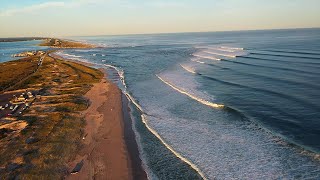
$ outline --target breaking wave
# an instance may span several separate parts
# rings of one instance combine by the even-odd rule
[[[216,60],[222,60],[226,58],[229,59],[233,59],[239,56],[243,56],[247,54],[247,52],[242,48],[229,47],[221,46],[214,46],[216,47],[210,46],[196,46],[195,48],[199,50],[195,53],[192,55],[195,57],[207,59]]]
[[[200,55],[196,54],[193,54],[193,56],[201,58],[209,59],[214,60],[220,61],[221,59],[215,57],[209,56]]]
[[[193,73],[191,74],[196,74],[195,70],[191,69],[191,68],[181,64],[179,65],[188,72]]]
[[[203,172],[194,164],[186,158],[180,154],[176,151],[167,143],[165,141],[159,134],[158,132],[151,127],[148,123],[147,117],[149,116],[151,115],[149,115],[143,111],[143,109],[139,104],[132,96],[127,90],[127,86],[125,82],[125,79],[124,72],[117,67],[112,65],[104,65],[107,67],[115,69],[118,73],[125,88],[126,89],[122,89],[123,93],[126,95],[130,102],[132,102],[137,108],[140,111],[141,115],[141,119],[143,123],[144,123],[146,127],[153,135],[157,137],[166,148],[170,150],[173,154],[184,162],[190,165],[190,167],[194,169],[204,180],[208,180],[207,179]]]
[[[208,51],[202,51],[209,54],[211,54],[221,56],[233,58],[234,58],[238,57],[235,55],[231,55],[214,52]]]
[[[168,86],[181,93],[182,94],[183,94],[191,98],[192,99],[197,101],[201,103],[202,104],[209,106],[213,108],[217,108],[219,109],[224,108],[224,105],[220,104],[213,103],[208,101],[195,96],[175,86],[169,82],[165,80],[158,75],[156,75],[158,79],[159,79],[164,83],[168,85]]]

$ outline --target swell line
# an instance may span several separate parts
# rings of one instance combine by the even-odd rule
[[[149,126],[146,116],[150,116],[148,114],[144,112],[142,108],[136,101],[128,92],[123,73],[123,72],[119,70],[120,69],[116,67],[111,65],[105,65],[105,66],[113,68],[117,71],[120,77],[123,77],[121,80],[125,88],[123,91],[124,94],[128,97],[129,101],[133,103],[138,109],[140,111],[141,115],[142,122],[143,122],[148,130],[161,141],[162,144],[168,149],[177,157],[181,160],[186,163],[193,169],[205,180],[207,180],[207,179],[204,174],[196,165],[173,149],[170,145],[166,143],[164,139],[160,136],[158,132],[156,132],[153,128]]]
[[[206,100],[202,99],[190,94],[185,91],[178,88],[161,78],[160,76],[156,75],[158,79],[162,80],[161,81],[169,86],[175,90],[191,98],[192,99],[197,101],[205,105],[209,106],[213,108],[221,109],[224,108],[224,105],[213,103]]]
[[[239,48],[231,47],[221,46],[221,48],[225,49],[238,50],[244,50],[244,48]]]
[[[185,70],[193,74],[195,74],[197,73],[193,70],[189,68],[184,66],[185,65],[180,64],[181,67]]]
[[[214,64],[205,63],[206,65],[218,68],[224,70],[229,70],[229,71],[238,73],[245,76],[252,77],[252,76],[258,78],[266,79],[274,81],[276,81],[293,85],[297,85],[297,83],[300,84],[311,87],[315,89],[316,89],[320,88],[320,86],[317,86],[317,85],[304,82],[298,81],[293,81],[281,79],[279,79],[267,76],[252,73],[248,73],[232,69],[233,68],[222,67],[218,65]],[[196,60],[195,62],[197,62]]]
[[[159,133],[150,126],[149,127],[148,121],[146,117],[146,116],[150,116],[145,113],[144,112],[141,107],[129,93],[125,92],[125,93],[129,100],[130,101],[136,106],[141,113],[141,117],[142,121],[148,130],[161,141],[162,144],[168,149],[177,157],[181,160],[186,163],[192,168],[205,180],[207,180],[207,179],[202,171],[194,164],[189,160],[184,157],[176,151],[168,144],[165,141],[159,134]]]
[[[208,47],[197,46],[199,47],[194,47],[200,49],[200,48],[203,49],[208,49],[221,51],[228,52],[237,52],[234,50],[220,48]]]
[[[226,81],[221,80],[199,73],[196,74],[200,75],[205,78],[211,80],[224,84],[233,86],[242,88],[249,89],[256,91],[258,91],[270,94],[275,95],[282,98],[289,99],[298,103],[307,105],[313,108],[314,109],[319,111],[320,109],[319,107],[311,103],[306,102],[297,98],[284,94],[272,91],[269,90],[252,87],[239,84]]]
[[[232,63],[245,65],[257,67],[271,69],[275,70],[276,69],[280,70],[289,71],[293,72],[306,74],[308,75],[310,74],[319,75],[320,73],[313,72],[309,72],[300,70],[293,69],[280,67],[275,67],[267,66],[252,64],[236,61],[233,61],[224,59],[221,61],[224,61]]]
[[[298,64],[302,64],[303,66],[310,67],[310,66],[306,66],[310,64],[311,65],[311,64],[316,65],[320,65],[320,63],[312,62],[305,62],[291,61],[281,60],[269,59],[256,57],[244,56],[236,56],[240,58],[253,59],[259,60],[270,61],[278,62],[291,63]]]
[[[128,97],[128,100],[134,104],[138,109],[141,113],[141,117],[142,121],[145,125],[148,130],[161,141],[162,144],[168,149],[177,157],[181,160],[186,163],[199,174],[202,178],[202,179],[207,180],[207,179],[203,172],[193,163],[189,160],[184,157],[173,149],[170,145],[166,143],[162,137],[152,128],[148,125],[147,120],[145,116],[149,116],[148,114],[144,112],[142,108],[128,92],[124,77],[124,72],[119,69],[118,67],[111,65],[106,64],[102,64],[92,63],[92,64],[100,66],[103,65],[107,67],[115,69],[121,78],[122,83],[125,88],[126,89],[122,90],[124,94]],[[148,173],[147,176],[149,176]]]
[[[233,58],[236,58],[238,56],[229,55],[218,53],[207,51],[202,51],[209,54],[221,56]]]
[[[147,120],[144,114],[142,114],[141,117],[142,121],[150,132],[159,139],[162,143],[166,147],[177,157],[183,161],[191,166],[204,180],[208,180],[207,179],[203,173],[197,166],[177,152],[168,144],[167,144],[161,136],[152,128],[148,125]]]
[[[204,56],[195,54],[193,54],[193,56],[201,58],[209,59],[214,60],[220,61],[221,59],[208,56]]]
[[[260,53],[251,53],[249,54],[264,55],[270,56],[285,57],[298,58],[313,59],[320,59],[320,58],[312,57],[302,56],[298,56],[286,55],[282,55],[278,54],[280,55],[274,54]]]
[[[306,52],[292,51],[278,50],[262,50],[260,51],[273,52],[288,53],[300,54],[313,55],[320,55],[320,53]]]

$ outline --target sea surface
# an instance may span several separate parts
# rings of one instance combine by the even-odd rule
[[[96,67],[103,67],[108,70],[110,79],[117,83],[129,99],[134,128],[144,166],[150,179],[316,179],[320,179],[320,33],[320,29],[299,29],[295,30],[277,30],[255,31],[140,35],[80,37],[73,37],[73,39],[101,45],[99,49],[65,50],[57,53],[66,58],[94,63]]]
[[[3,62],[5,62],[11,60],[19,59],[19,57],[12,57],[12,55],[27,51],[43,50],[48,49],[47,47],[39,46],[38,45],[42,41],[38,40],[33,40],[35,41],[29,41],[11,42],[0,42],[0,63]]]

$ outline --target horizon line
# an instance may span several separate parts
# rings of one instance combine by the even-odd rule
[[[263,31],[282,30],[301,30],[316,29],[320,29],[320,27],[299,27],[295,28],[280,28],[260,29],[253,29],[231,30],[227,30],[207,31],[191,31],[171,32],[145,33],[135,33],[115,34],[110,34],[90,35],[82,35],[62,36],[51,37],[47,36],[26,36],[6,37],[0,37],[0,39],[5,39],[24,38],[58,38],[85,37],[90,37],[109,36],[120,36],[139,35],[149,35],[174,34],[178,34],[197,33],[210,33],[229,32],[237,32],[256,31]]]

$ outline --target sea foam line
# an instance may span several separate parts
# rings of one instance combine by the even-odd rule
[[[203,51],[203,52],[215,55],[223,56],[228,57],[235,58],[237,57],[233,55],[229,55],[218,53],[207,51]]]
[[[208,56],[204,56],[195,54],[193,54],[193,56],[207,59],[215,60],[220,61],[221,59],[213,57]]]
[[[141,107],[129,93],[125,92],[125,93],[129,100],[130,101],[139,109],[141,113],[141,117],[142,121],[147,129],[155,136],[159,139],[161,143],[177,157],[181,160],[188,164],[191,168],[193,168],[204,180],[208,180],[207,179],[204,174],[197,166],[187,159],[180,154],[176,151],[167,143],[165,141],[159,134],[159,133],[150,126],[149,127],[148,121],[146,117],[147,116],[143,111]]]
[[[209,47],[202,46],[198,46],[194,48],[203,49],[208,49],[221,51],[228,52],[235,52],[236,50],[225,49],[220,47],[221,48],[217,47],[213,47],[207,46]]]
[[[101,66],[102,65],[106,66],[107,67],[115,69],[119,75],[121,79],[122,83],[125,88],[123,91],[123,92],[128,98],[130,102],[131,102],[138,108],[142,115],[141,116],[142,121],[145,125],[148,130],[155,136],[159,139],[162,144],[168,149],[177,157],[186,163],[192,168],[205,180],[207,180],[207,179],[204,174],[197,166],[187,159],[174,150],[170,145],[166,143],[162,137],[152,128],[148,125],[146,115],[143,110],[142,108],[131,95],[127,92],[127,88],[124,77],[124,72],[117,67],[112,65],[104,64],[90,63],[92,64]],[[149,175],[147,171],[147,176],[150,177],[150,173]],[[153,172],[148,172],[151,173]]]
[[[186,95],[192,99],[197,101],[205,105],[209,106],[213,108],[217,108],[219,109],[224,108],[224,105],[213,103],[206,100],[202,99],[190,94],[185,91],[178,88],[161,78],[160,76],[156,75],[161,81],[169,86],[175,90],[185,95]]]
[[[197,166],[177,152],[168,144],[167,144],[161,136],[152,128],[148,125],[147,120],[144,114],[141,115],[142,121],[150,132],[156,136],[162,143],[167,148],[177,157],[183,161],[191,166],[204,180],[208,180],[207,179],[204,174]]]
[[[124,73],[117,68],[117,67],[110,65],[104,65],[111,68],[114,68],[118,73],[121,78],[122,76],[121,80],[125,88],[124,93],[128,98],[130,102],[131,102],[138,108],[141,113],[141,117],[142,121],[145,125],[148,130],[161,141],[162,144],[168,149],[177,157],[181,160],[188,164],[192,168],[205,180],[207,180],[207,179],[204,174],[197,166],[187,159],[173,149],[170,145],[166,143],[162,137],[151,127],[149,125],[147,121],[146,115],[143,110],[142,108],[131,95],[127,92],[127,87],[124,78]]]
[[[187,67],[181,64],[180,65],[181,67],[187,71],[193,74],[196,74],[196,72],[190,68]]]
[[[200,61],[197,59],[193,59],[190,61],[196,62],[201,64],[205,64],[205,62],[201,61]]]
[[[220,47],[224,49],[235,50],[244,50],[244,48],[240,48],[230,47],[222,46]]]

